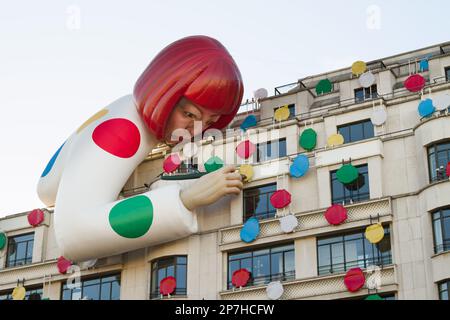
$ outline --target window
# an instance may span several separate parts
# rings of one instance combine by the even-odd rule
[[[43,293],[43,289],[42,287],[39,287],[35,288],[29,288],[31,289],[26,288],[26,293],[24,301],[25,300],[41,300],[42,298]],[[11,292],[0,294],[0,301],[3,300],[12,300],[12,290]]]
[[[337,127],[338,133],[344,137],[344,142],[347,143],[354,142],[374,137],[374,130],[372,122],[368,119],[363,121],[342,125]]]
[[[428,161],[430,182],[442,180],[447,179],[446,174],[446,167],[450,160],[450,141],[446,141],[444,142],[436,143],[428,146]]]
[[[75,288],[69,288],[66,282],[63,286],[62,296],[62,300],[120,300],[120,273],[115,275],[107,275],[96,278],[82,280],[80,286]]]
[[[162,279],[169,276],[173,276],[176,280],[176,287],[174,295],[187,295],[187,256],[172,256],[170,257],[166,257],[156,260],[152,262],[152,275],[150,299],[160,298],[160,290],[159,286]]]
[[[319,238],[317,240],[318,275],[344,272],[354,267],[366,268],[371,265],[383,266],[392,263],[391,256],[390,232],[389,227],[384,227],[385,235],[382,241],[377,244],[371,244],[365,237],[365,230],[346,233],[335,236],[330,236]]]
[[[450,66],[445,68],[445,73],[447,83],[449,81],[450,81]]]
[[[29,234],[25,234],[9,238],[8,241],[7,256],[6,267],[12,267],[24,265],[32,263],[33,248],[34,240],[34,232]]]
[[[449,294],[450,280],[447,280],[440,283],[438,283],[439,295],[439,299],[442,300],[450,300],[449,298]]]
[[[228,254],[228,289],[232,288],[232,276],[235,271],[244,268],[250,272],[251,276],[248,285],[256,285],[268,283],[272,281],[283,281],[295,279],[295,259],[294,244],[287,245],[279,246],[257,250]]]
[[[295,104],[289,104],[288,106],[289,112],[290,114],[288,119],[291,119],[295,117],[296,113],[295,108]],[[274,109],[274,112],[280,108],[283,107],[283,106],[279,107],[278,107]]]
[[[438,253],[450,250],[450,207],[441,209],[432,213],[433,226],[434,242],[434,249],[435,253]]]
[[[272,183],[267,185],[255,187],[254,188],[244,189],[243,193],[244,211],[244,220],[245,222],[248,218],[255,217],[258,219],[265,219],[270,218],[275,216],[276,210],[270,202],[270,198],[272,194],[276,191],[276,183]]]
[[[281,139],[257,144],[257,151],[255,154],[256,158],[256,162],[261,162],[276,159],[281,157],[285,157],[287,153],[286,146],[286,138]]]
[[[368,168],[367,164],[364,165],[356,166],[359,172],[359,176],[356,181],[350,184],[345,185],[340,182],[337,178],[336,174],[337,170],[330,172],[331,185],[332,203],[335,204],[347,204],[366,200],[370,199]]]
[[[355,96],[355,102],[357,103],[362,102],[366,100],[373,99],[378,97],[377,90],[377,86],[375,85],[370,86],[372,87],[366,88],[359,88],[354,90]]]

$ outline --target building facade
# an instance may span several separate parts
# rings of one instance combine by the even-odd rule
[[[258,123],[243,134],[239,129],[221,139],[204,139],[201,151],[192,162],[182,166],[177,174],[161,176],[163,160],[170,150],[163,146],[153,151],[131,176],[119,197],[126,198],[169,183],[189,184],[204,171],[204,164],[213,154],[234,163],[236,146],[246,138],[257,145],[256,155],[246,162],[253,166],[254,174],[240,195],[227,197],[214,204],[197,210],[199,231],[187,238],[83,264],[77,264],[72,273],[58,273],[57,260],[60,255],[53,228],[53,208],[44,208],[44,222],[33,228],[27,220],[28,212],[6,216],[0,219],[0,231],[6,235],[5,245],[0,251],[0,299],[10,299],[15,286],[25,286],[27,298],[75,299],[160,299],[159,282],[168,275],[176,277],[177,287],[170,299],[221,299],[226,300],[267,299],[267,283],[280,280],[285,291],[280,299],[363,299],[374,292],[385,299],[447,299],[450,280],[450,181],[446,171],[450,158],[450,119],[449,106],[423,118],[418,112],[419,103],[427,99],[435,100],[450,92],[450,42],[429,47],[369,62],[367,66],[376,78],[374,84],[367,88],[362,87],[358,77],[353,75],[350,67],[304,78],[294,83],[276,88],[274,95],[263,98],[238,115],[229,128],[238,128],[248,114],[256,115]],[[356,292],[349,292],[343,283],[347,270],[358,266],[369,276],[375,268],[381,284],[375,289],[365,286]],[[330,226],[323,214],[333,204],[342,204],[347,210],[348,216],[344,223]],[[260,231],[255,241],[247,243],[241,240],[240,232],[246,220],[253,217],[258,218]],[[289,169],[293,159],[300,154],[307,155],[310,169],[300,179],[290,176]],[[358,180],[350,185],[339,183],[336,172],[345,163],[351,163],[358,171]],[[279,189],[286,189],[292,196],[291,204],[285,209],[274,209],[269,197]],[[385,238],[377,244],[370,243],[365,236],[365,228],[374,223],[382,223]],[[251,272],[251,279],[244,288],[232,288],[232,273],[242,267]],[[404,81],[415,72],[426,80],[425,86],[420,92],[412,92],[404,88]],[[310,151],[303,149],[298,139],[306,129],[313,129],[317,134],[317,145]],[[293,214],[299,223],[292,233],[284,233],[280,227],[280,218],[288,214]],[[291,115],[282,121],[274,121],[275,110],[287,105]],[[332,84],[330,92],[317,91],[317,83],[327,78]],[[380,125],[374,125],[374,111],[385,113],[388,117]],[[344,137],[344,144],[331,145],[328,138],[338,133]],[[82,285],[74,288],[72,284],[78,279]]]

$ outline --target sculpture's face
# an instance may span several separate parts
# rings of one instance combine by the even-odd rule
[[[170,144],[179,142],[178,140],[174,141],[172,135],[176,129],[186,129],[192,137],[201,133],[217,121],[218,121],[221,115],[213,111],[207,110],[206,108],[202,107],[183,97],[174,108],[169,117],[165,130],[165,141]],[[194,132],[194,126],[194,122],[199,122],[195,128],[199,132]],[[199,125],[201,121],[201,127]]]

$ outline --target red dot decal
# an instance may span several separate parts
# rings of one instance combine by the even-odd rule
[[[344,278],[344,283],[347,288],[349,292],[355,292],[361,289],[363,286],[365,282],[365,277],[361,269],[359,268],[354,268],[349,270],[348,271]]]
[[[241,287],[245,286],[248,282],[250,278],[250,273],[247,269],[243,268],[235,271],[232,276],[232,284],[236,287]]]
[[[30,225],[34,227],[38,226],[38,225],[44,221],[44,213],[42,210],[38,209],[34,209],[28,214],[27,218]]]
[[[58,270],[61,274],[65,274],[69,268],[72,264],[72,262],[71,261],[66,259],[62,256],[60,256],[57,261],[57,266]]]
[[[164,172],[169,173],[173,172],[176,170],[177,170],[181,163],[181,160],[178,154],[174,153],[175,154],[172,154],[164,160],[163,164],[163,168]]]
[[[236,149],[237,155],[241,158],[246,159],[250,157],[256,150],[256,147],[251,141],[247,140],[242,142],[236,147]]]
[[[426,81],[421,75],[415,74],[410,76],[404,81],[404,87],[411,92],[416,92],[420,91],[424,88]]]
[[[92,135],[93,141],[102,149],[109,153],[121,158],[131,158],[137,151],[140,144],[140,134],[136,125],[128,119],[120,118],[116,118],[105,121],[96,127]]]
[[[339,225],[347,219],[347,212],[346,208],[338,204],[334,204],[327,209],[325,213],[325,217],[329,224],[335,225]]]
[[[447,177],[450,177],[450,162],[448,162],[446,168],[446,173]]]
[[[271,203],[274,208],[280,209],[285,207],[291,203],[291,194],[287,191],[283,189],[282,189],[273,193],[271,197],[270,196],[270,201]]]
[[[167,277],[166,277],[160,281],[160,293],[163,295],[167,295],[171,294],[175,291],[176,285],[176,280],[173,276],[169,276]]]

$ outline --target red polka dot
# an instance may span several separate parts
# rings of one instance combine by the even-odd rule
[[[232,284],[236,287],[241,287],[245,286],[248,282],[250,278],[250,274],[248,270],[244,268],[243,268],[235,271],[232,276]]]
[[[334,204],[328,208],[324,214],[326,219],[330,224],[334,225],[338,225],[345,221],[347,218],[347,212],[346,208],[338,204]]]
[[[163,168],[164,172],[169,173],[173,172],[176,170],[177,170],[181,163],[181,159],[179,158],[178,154],[174,153],[176,154],[172,154],[164,160],[163,164]]]
[[[271,203],[274,208],[280,209],[285,207],[291,203],[291,195],[287,190],[283,189],[282,189],[275,192],[271,195],[270,200]]]
[[[60,256],[57,261],[57,266],[58,270],[61,274],[65,274],[72,264],[72,262],[71,261],[66,259],[62,256]]]
[[[175,291],[176,285],[176,280],[173,276],[169,276],[167,277],[166,277],[160,281],[160,293],[163,295],[167,295],[171,294]]]
[[[27,217],[28,221],[31,226],[35,227],[42,223],[44,220],[44,213],[42,210],[38,209],[35,209],[29,213]]]
[[[101,148],[107,152],[121,158],[131,158],[137,151],[140,144],[140,134],[136,125],[129,120],[121,118],[116,118],[105,121],[96,127],[92,135],[93,141]]]
[[[250,157],[256,150],[256,146],[253,143],[248,140],[241,142],[236,148],[237,155],[241,158],[246,159]]]
[[[364,285],[365,281],[365,277],[361,269],[359,268],[354,268],[349,270],[348,271],[344,278],[344,283],[347,288],[349,292],[355,292],[361,289]]]

